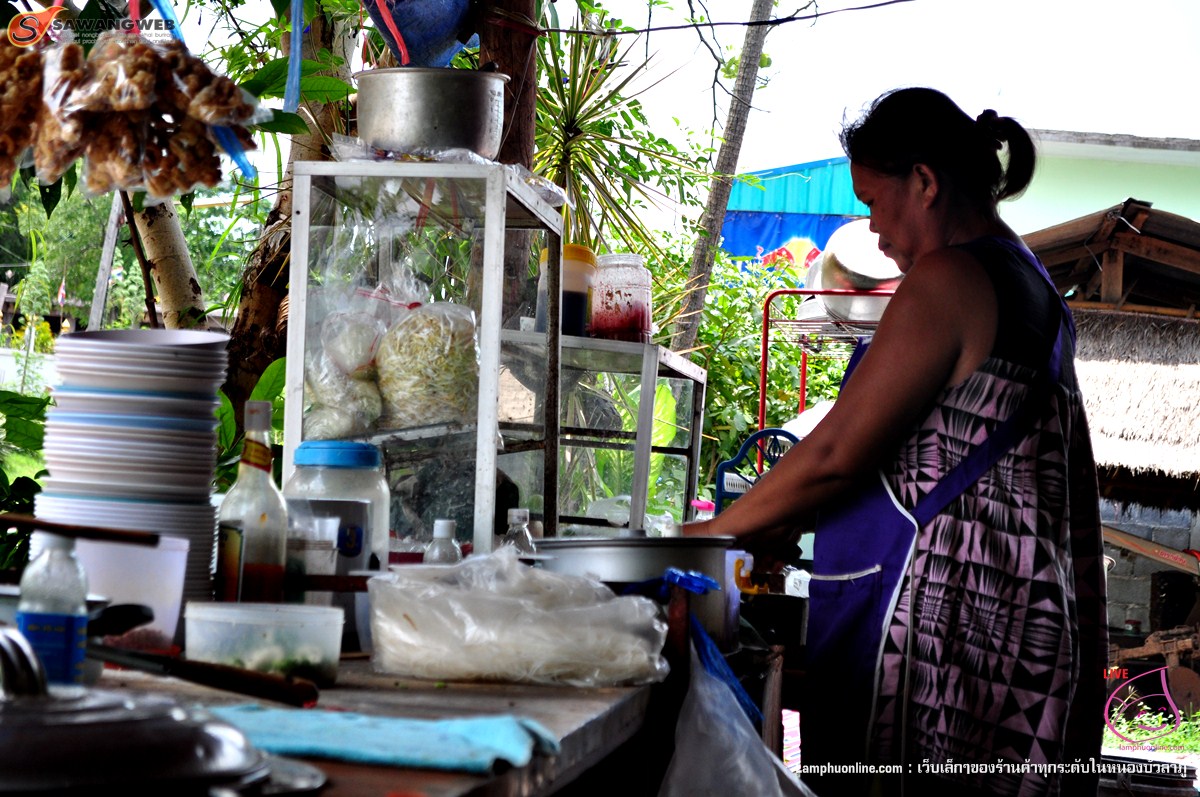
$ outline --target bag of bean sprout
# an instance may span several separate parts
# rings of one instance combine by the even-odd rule
[[[390,428],[409,428],[442,423],[473,423],[476,416],[479,372],[475,314],[470,308],[452,303],[438,302],[420,306],[403,315],[386,333],[376,354],[378,382],[384,405],[380,425]]]

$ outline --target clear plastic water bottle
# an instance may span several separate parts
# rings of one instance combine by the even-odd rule
[[[535,543],[529,527],[529,510],[524,508],[510,508],[507,513],[508,527],[502,543],[515,546],[518,552],[522,554],[535,554]]]
[[[46,672],[47,682],[53,693],[75,693],[83,690],[84,665],[87,641],[87,578],[83,567],[75,555],[75,539],[37,531],[30,547],[41,551],[22,573],[16,619],[18,628],[36,651]]]
[[[423,559],[424,563],[449,564],[460,562],[462,558],[461,548],[455,538],[456,524],[454,520],[446,519],[437,519],[434,524],[433,539],[426,548]]]

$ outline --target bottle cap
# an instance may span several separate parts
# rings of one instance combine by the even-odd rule
[[[436,519],[434,523],[433,536],[436,539],[450,539],[455,536],[456,522],[451,519]]]
[[[509,508],[507,515],[509,524],[518,523],[528,523],[529,519],[529,510],[526,508]]]
[[[265,432],[271,430],[272,412],[272,403],[268,401],[246,401],[244,411],[244,425],[246,431]]]
[[[704,499],[694,499],[690,502],[691,506],[701,511],[714,511],[716,507],[715,503],[712,501]]]

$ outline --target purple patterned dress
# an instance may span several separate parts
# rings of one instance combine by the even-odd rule
[[[1107,626],[1096,474],[1084,410],[1073,367],[1073,351],[1064,351],[1061,374],[1049,404],[1029,433],[993,467],[919,531],[913,561],[885,637],[871,749],[880,762],[907,762],[912,772],[928,771],[921,764],[1006,764],[990,772],[967,766],[937,773],[937,779],[957,784],[963,794],[974,790],[997,795],[1095,794],[1094,776],[1061,778],[1033,765],[1098,761],[1104,717],[1103,671],[1107,654]],[[883,471],[901,504],[912,507],[1016,406],[1035,378],[1031,368],[993,357],[962,383],[942,392],[931,410]],[[982,259],[1018,257],[1006,248],[977,242],[971,250]]]

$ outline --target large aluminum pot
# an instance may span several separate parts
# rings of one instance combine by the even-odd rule
[[[565,574],[592,578],[610,585],[619,592],[623,586],[662,577],[668,567],[704,573],[721,584],[721,591],[692,597],[692,609],[709,635],[723,651],[736,647],[739,619],[740,595],[732,576],[733,537],[683,537],[661,538],[635,537],[569,537],[541,539],[537,543],[537,553],[547,555],[541,562],[546,570]]]
[[[814,278],[810,280],[810,287],[824,289],[853,290],[857,291],[894,290],[904,276],[895,263],[878,249],[878,235],[870,231],[868,219],[860,219],[847,223],[833,232],[825,248],[813,266]],[[830,317],[847,322],[878,322],[890,297],[822,295],[821,299]]]
[[[373,148],[397,151],[468,149],[487,159],[494,159],[500,151],[504,104],[504,86],[510,77],[497,73],[463,69],[402,67],[357,72],[358,92],[357,108],[359,137]]]

